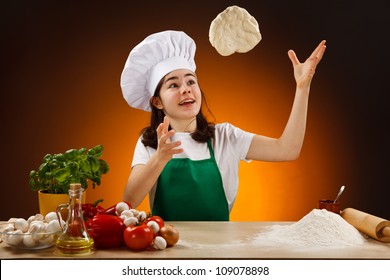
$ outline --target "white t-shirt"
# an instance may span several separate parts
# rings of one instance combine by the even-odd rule
[[[229,206],[229,210],[231,210],[235,201],[238,189],[238,169],[240,160],[248,161],[246,156],[253,138],[254,134],[242,130],[228,123],[222,123],[215,126],[215,138],[212,144],[216,161],[221,174],[226,197]],[[174,158],[188,158],[192,160],[200,160],[210,158],[210,154],[207,143],[199,143],[192,139],[189,133],[176,132],[170,141],[181,141],[184,152],[180,154],[174,155]],[[133,158],[132,167],[139,164],[146,164],[156,150],[150,147],[146,147],[142,144],[140,136],[136,145]],[[149,195],[151,208],[153,204],[155,191],[155,185]]]

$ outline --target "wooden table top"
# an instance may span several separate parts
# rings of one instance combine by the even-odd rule
[[[259,234],[266,231],[270,226],[290,224],[285,222],[169,222],[177,228],[180,234],[180,240],[175,246],[162,250],[149,249],[138,252],[131,251],[125,247],[105,250],[94,250],[90,255],[72,256],[72,259],[390,259],[390,243],[383,243],[370,238],[363,245],[328,247],[330,246],[284,246],[280,244],[265,244],[259,241]],[[69,258],[58,253],[55,247],[39,250],[22,250],[13,248],[3,242],[0,245],[0,259],[56,259]]]

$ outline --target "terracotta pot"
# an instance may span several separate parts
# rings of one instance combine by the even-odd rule
[[[41,191],[38,191],[39,209],[41,214],[44,216],[50,212],[55,212],[59,204],[68,204],[69,202],[69,195],[67,194],[55,194],[45,193]],[[67,209],[63,209],[61,212],[63,219],[66,219],[67,215]],[[86,191],[84,191],[82,195],[82,203],[85,203],[86,197]]]

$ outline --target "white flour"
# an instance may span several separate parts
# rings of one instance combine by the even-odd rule
[[[271,226],[269,231],[261,233],[255,238],[254,242],[264,245],[275,245],[280,244],[294,246],[350,246],[363,244],[366,240],[364,236],[355,228],[343,219],[340,215],[324,210],[313,209],[313,210],[296,223],[284,226],[280,225]]]

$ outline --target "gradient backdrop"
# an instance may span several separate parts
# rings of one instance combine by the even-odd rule
[[[347,185],[341,200],[343,208],[350,206],[390,220],[388,162],[389,150],[388,117],[389,71],[389,5],[384,1],[374,0],[361,5],[356,1],[210,1],[206,4],[186,1],[84,1],[72,4],[67,1],[6,1],[1,4],[1,130],[1,171],[0,221],[13,217],[27,217],[39,211],[37,193],[30,191],[28,184],[28,171],[38,168],[45,154],[63,152],[71,148],[91,147],[101,143],[105,148],[103,156],[112,170],[103,177],[102,185],[87,191],[87,200],[91,202],[103,197],[106,208],[120,201],[129,173],[135,144],[141,129],[148,124],[149,114],[129,107],[123,99],[119,83],[121,72],[130,50],[149,34],[168,29],[183,30],[197,42],[197,74],[216,122],[229,122],[251,132],[277,137],[281,134],[288,118],[293,101],[295,86],[292,69],[287,53],[290,48],[294,49],[301,60],[306,59],[321,39],[327,39],[328,49],[312,83],[305,143],[300,157],[297,161],[286,163],[241,163],[239,193],[230,219],[234,221],[291,221],[299,219],[316,207],[318,199],[335,197],[341,185]],[[210,22],[227,7],[232,5],[242,6],[257,19],[263,39],[251,52],[221,57],[207,40]],[[144,202],[138,209],[149,210],[148,202]]]

